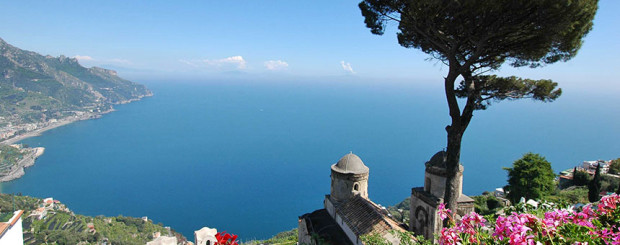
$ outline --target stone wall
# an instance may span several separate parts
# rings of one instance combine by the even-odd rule
[[[349,199],[355,195],[359,195],[365,198],[368,198],[368,173],[362,174],[344,174],[332,171],[331,178],[331,191],[330,193],[334,201],[343,201]],[[357,188],[357,190],[354,189]]]

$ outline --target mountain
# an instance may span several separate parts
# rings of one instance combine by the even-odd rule
[[[48,121],[52,119],[59,119],[74,115],[80,112],[98,113],[111,110],[113,104],[126,103],[152,94],[145,86],[120,78],[115,71],[97,67],[87,68],[81,66],[75,58],[44,56],[37,53],[20,49],[11,45],[0,38],[0,122],[4,125],[10,124],[39,123]]]

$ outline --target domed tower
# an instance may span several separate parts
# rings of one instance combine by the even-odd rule
[[[434,241],[434,234],[440,234],[443,222],[437,214],[437,210],[439,205],[444,202],[445,190],[447,183],[447,153],[444,151],[438,151],[425,165],[424,186],[413,188],[410,203],[410,230],[418,235],[422,235],[427,239]],[[474,200],[462,193],[463,167],[459,162],[459,167],[456,174],[457,182],[457,190],[458,196],[456,213],[453,209],[452,213],[457,220],[464,215],[474,211]]]
[[[432,194],[433,196],[443,198],[445,194],[445,189],[447,182],[447,168],[446,164],[447,158],[447,153],[444,151],[439,151],[427,162],[425,164],[425,175],[424,190]],[[457,174],[458,181],[457,188],[457,193],[462,194],[463,167],[459,162],[459,168]]]
[[[368,185],[369,169],[358,156],[352,153],[344,155],[336,164],[331,165],[331,186],[330,199],[334,202],[339,202],[344,201],[356,195],[359,195],[364,198],[368,199]]]

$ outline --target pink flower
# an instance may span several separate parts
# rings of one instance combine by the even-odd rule
[[[606,214],[610,211],[614,210],[617,208],[617,204],[620,203],[620,196],[614,193],[614,194],[606,196],[602,198],[601,199],[598,205],[598,209],[601,214]]]
[[[445,204],[444,203],[440,203],[438,207],[438,211],[437,211],[441,220],[445,220],[449,215],[451,212],[451,210],[445,208]]]
[[[589,215],[583,212],[579,212],[574,215],[572,219],[573,223],[578,225],[593,228],[595,228],[593,224],[590,222],[590,218]]]
[[[461,239],[459,236],[458,230],[454,227],[450,228],[443,227],[441,231],[439,242],[440,245],[456,245],[454,244],[460,243]]]

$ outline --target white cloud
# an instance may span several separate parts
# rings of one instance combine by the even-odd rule
[[[179,59],[178,61],[184,64],[194,67],[198,67],[199,66],[195,63],[197,62],[194,62],[182,59]]]
[[[80,61],[91,61],[95,60],[93,58],[89,56],[76,55],[72,58],[74,58]]]
[[[343,61],[340,62],[340,63],[343,69],[344,70],[352,74],[355,74],[355,72],[352,67],[350,63]]]
[[[280,60],[270,60],[264,62],[264,66],[269,70],[275,71],[273,70],[279,70],[286,69],[289,65],[288,63]]]
[[[219,59],[213,59],[191,60],[186,60],[180,59],[179,62],[180,62],[193,67],[210,67],[218,69],[224,69],[230,66],[232,66],[237,69],[245,69],[247,63],[242,56],[232,56],[227,58]]]
[[[228,57],[226,58],[213,61],[210,61],[217,65],[222,64],[236,64],[238,69],[245,69],[246,67],[246,63],[247,63],[242,56],[231,56],[233,57]]]

